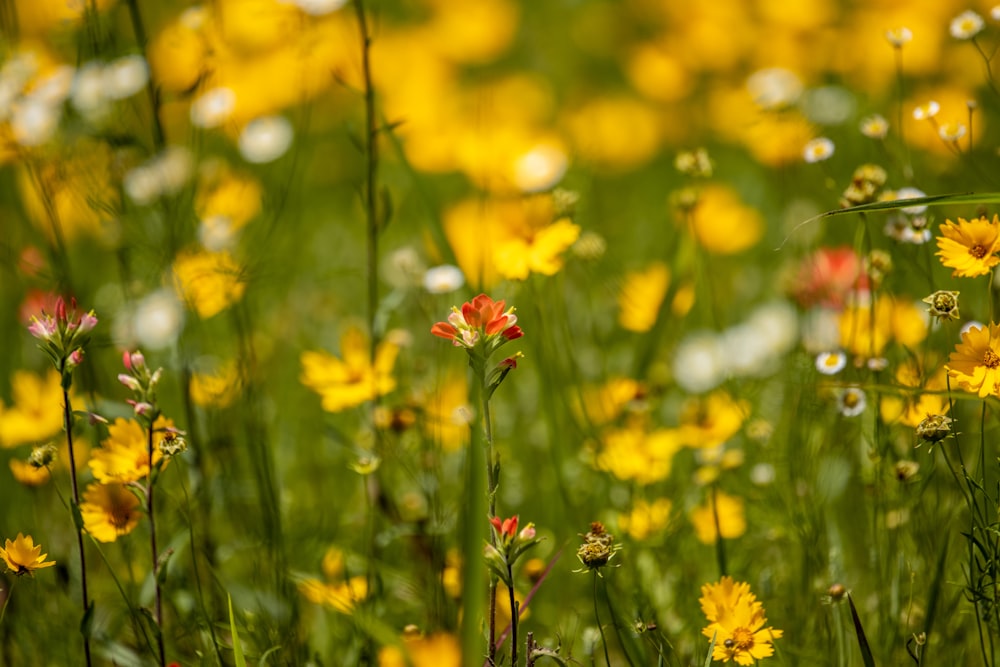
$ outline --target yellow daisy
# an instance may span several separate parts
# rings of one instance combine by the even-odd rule
[[[25,536],[19,533],[14,541],[7,539],[4,548],[0,550],[0,555],[6,564],[8,571],[20,576],[27,574],[33,576],[34,570],[55,565],[55,561],[45,561],[47,554],[41,554],[41,545],[35,545],[31,536]]]
[[[301,356],[302,371],[301,382],[321,396],[323,411],[336,412],[360,405],[379,396],[385,395],[395,389],[396,381],[392,374],[399,347],[386,339],[377,346],[374,363],[370,363],[367,337],[359,328],[349,328],[341,338],[341,359],[323,351],[305,351]]]
[[[105,484],[91,483],[85,491],[80,509],[85,530],[97,540],[101,542],[113,542],[120,536],[128,534],[135,528],[143,514],[140,505],[140,499],[121,484]]]
[[[769,627],[764,627],[767,621],[763,606],[750,591],[749,584],[735,582],[729,577],[724,577],[716,584],[707,584],[702,587],[702,596],[699,601],[709,623],[702,631],[703,635],[715,641],[712,658],[717,661],[733,661],[741,665],[753,665],[758,661],[774,654],[773,641],[783,635],[783,631]]]
[[[1000,325],[992,324],[982,327],[973,327],[961,335],[961,342],[951,354],[946,368],[950,377],[955,380],[960,388],[969,392],[977,393],[979,397],[1000,396]]]
[[[148,475],[150,463],[148,452],[148,431],[136,421],[119,418],[109,426],[109,437],[102,442],[102,446],[94,451],[89,464],[96,479],[103,484],[114,483],[125,484],[143,479]],[[158,430],[173,426],[172,421],[160,416],[153,427]],[[159,448],[153,446],[153,465],[157,464],[162,456]]]
[[[995,254],[1000,248],[1000,219],[995,215],[992,222],[983,217],[969,221],[959,217],[957,224],[949,220],[939,228],[943,236],[937,237],[938,254],[944,266],[954,269],[953,277],[974,277],[987,274],[1000,262],[1000,258]]]

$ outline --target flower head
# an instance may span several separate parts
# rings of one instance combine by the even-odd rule
[[[937,238],[938,253],[943,265],[954,269],[953,277],[975,277],[988,274],[1000,261],[996,254],[1000,247],[1000,219],[995,215],[992,222],[983,217],[968,221],[959,217],[957,223],[947,220],[945,224],[939,227],[942,236]]]
[[[35,545],[31,536],[24,536],[19,532],[15,540],[6,539],[4,548],[0,550],[0,555],[6,564],[8,571],[20,576],[27,574],[33,576],[34,570],[55,565],[55,561],[46,561],[47,554],[41,554],[41,545]]]
[[[116,541],[118,537],[130,533],[137,525],[143,514],[139,498],[124,485],[115,483],[101,484],[92,482],[83,494],[83,501],[79,506],[85,530],[98,541],[107,543]]]
[[[699,601],[709,623],[701,632],[710,639],[714,638],[713,660],[729,662],[733,661],[741,665],[751,665],[774,654],[772,641],[782,636],[783,631],[768,627],[764,627],[767,621],[763,607],[746,583],[737,583],[730,577],[723,577],[718,583],[702,585],[702,596]]]
[[[32,316],[28,329],[29,333],[40,341],[39,347],[51,358],[56,367],[63,375],[63,385],[68,388],[71,381],[69,378],[71,371],[83,361],[83,347],[89,342],[91,333],[98,323],[98,319],[93,310],[86,312],[79,312],[75,298],[68,303],[60,296],[56,302],[54,315],[42,311],[41,317]]]
[[[577,556],[585,568],[579,572],[593,571],[600,575],[600,570],[608,565],[610,561],[622,546],[615,544],[615,536],[608,532],[602,523],[593,521],[587,534],[583,535],[584,543],[578,548]]]
[[[939,290],[921,300],[923,302],[929,304],[928,313],[932,316],[941,320],[959,319],[959,291]]]
[[[960,14],[951,21],[949,29],[951,34],[955,39],[966,40],[974,38],[977,34],[983,30],[985,23],[982,17],[977,13],[971,10],[967,10]]]
[[[861,120],[860,129],[863,135],[869,138],[876,139],[884,139],[887,135],[889,128],[888,121],[882,115],[874,114]]]
[[[814,163],[827,160],[833,155],[835,148],[834,143],[829,139],[825,137],[821,137],[810,140],[803,149],[803,158],[808,163]]]
[[[913,36],[911,30],[906,27],[897,27],[886,31],[886,38],[894,48],[900,48],[905,44],[911,41]]]
[[[949,377],[955,380],[960,388],[966,391],[977,393],[979,397],[984,398],[991,395],[1000,396],[1000,325],[992,324],[987,326],[971,328],[961,336],[961,342],[951,354],[946,367]]]
[[[387,338],[377,345],[374,361],[369,358],[369,345],[365,332],[355,327],[351,327],[345,331],[341,339],[341,358],[336,357],[324,351],[304,351],[301,356],[302,373],[301,382],[321,397],[323,410],[333,413],[357,406],[393,391],[396,386],[393,370],[400,346]]]

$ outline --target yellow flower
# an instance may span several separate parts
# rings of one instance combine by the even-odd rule
[[[991,395],[1000,397],[1000,325],[990,323],[988,326],[971,328],[961,336],[961,342],[951,354],[946,368],[950,377],[955,380],[960,388],[968,392],[977,393],[979,397],[984,398]]]
[[[729,577],[723,577],[718,583],[702,585],[702,596],[699,601],[709,623],[702,631],[703,635],[714,641],[713,660],[726,662],[733,661],[741,665],[752,665],[764,658],[770,657],[774,652],[772,641],[783,636],[783,631],[768,627],[764,627],[767,621],[763,607],[746,583],[736,583]]]
[[[37,467],[26,461],[19,459],[10,459],[9,466],[16,481],[26,486],[39,486],[47,482],[51,476],[48,468],[44,467]]]
[[[992,222],[983,217],[969,221],[959,217],[957,224],[949,220],[939,227],[942,235],[936,239],[939,250],[936,255],[940,257],[943,265],[954,269],[952,276],[959,277],[974,277],[988,274],[1000,261],[995,253],[1000,249],[1000,218],[995,215]]]
[[[621,530],[637,540],[643,540],[666,527],[669,522],[672,506],[671,500],[664,498],[659,498],[651,503],[639,499],[628,514],[619,515],[618,523]]]
[[[444,376],[434,392],[428,396],[423,405],[425,417],[424,430],[433,441],[439,443],[444,451],[456,451],[469,439],[469,426],[472,416],[469,400],[466,373],[451,372]]]
[[[654,326],[661,305],[669,285],[669,270],[665,263],[655,262],[644,270],[627,273],[618,298],[619,313],[618,322],[626,330],[640,333],[648,331]]]
[[[690,218],[691,231],[699,243],[711,254],[728,255],[740,253],[756,244],[763,237],[764,227],[763,217],[757,210],[744,203],[736,192],[728,187],[716,185],[707,187],[701,191]]]
[[[734,436],[742,427],[751,412],[748,401],[734,399],[727,392],[719,390],[706,396],[688,399],[682,407],[680,418],[679,439],[684,446],[700,448],[711,448],[719,446]]]
[[[52,368],[42,377],[27,371],[16,371],[11,381],[13,401],[13,405],[8,408],[0,400],[0,445],[7,447],[46,440],[60,433],[63,427],[63,400],[60,374]]]
[[[404,637],[402,648],[395,646],[388,646],[381,649],[378,658],[380,667],[460,667],[462,663],[461,647],[457,638],[452,635],[444,633],[438,633],[427,636]]]
[[[201,221],[213,218],[225,218],[231,231],[236,231],[243,227],[260,213],[262,205],[262,188],[258,181],[249,175],[239,173],[219,161],[202,168],[194,203],[195,213]]]
[[[621,429],[611,430],[602,437],[601,448],[595,459],[596,468],[610,472],[621,480],[633,480],[643,485],[666,479],[670,473],[674,454],[681,448],[675,431],[663,429],[648,434],[640,428],[632,427]]]
[[[360,405],[377,397],[387,394],[395,389],[396,381],[392,375],[395,360],[399,350],[398,346],[388,340],[381,341],[376,351],[374,364],[370,363],[367,337],[359,328],[351,327],[345,331],[341,339],[341,359],[322,351],[304,351],[301,356],[302,371],[301,382],[321,397],[323,411],[336,412]]]
[[[841,346],[851,354],[862,357],[871,358],[880,356],[889,342],[893,340],[908,348],[914,347],[926,337],[928,330],[926,313],[912,301],[897,301],[890,297],[881,297],[876,303],[874,309],[874,323],[872,319],[872,308],[867,304],[859,304],[846,307],[840,314],[839,322]]]
[[[603,426],[617,419],[631,402],[641,399],[646,390],[638,381],[628,378],[619,377],[608,380],[604,385],[587,387],[581,393],[581,404],[575,407],[592,426]]]
[[[68,144],[58,151],[30,163],[23,163],[18,180],[22,203],[29,218],[54,242],[58,231],[67,242],[83,235],[114,237],[120,197],[114,174],[114,156],[110,147],[105,143],[89,139],[79,139]]]
[[[533,230],[526,235],[515,237],[499,243],[494,252],[494,261],[500,274],[508,279],[524,280],[532,273],[550,276],[558,272],[563,266],[562,254],[576,241],[580,234],[580,227],[574,224],[567,218],[562,218],[549,225]]]
[[[903,425],[915,428],[926,418],[931,415],[943,415],[949,411],[949,403],[947,397],[943,392],[947,387],[944,368],[924,380],[916,364],[910,362],[901,365],[896,374],[896,380],[903,387],[917,389],[922,391],[905,392],[900,396],[883,396],[880,402],[880,413],[884,422],[891,423],[897,421]]]
[[[175,260],[173,267],[176,288],[180,296],[203,318],[212,317],[242,298],[246,286],[241,274],[240,268],[229,252],[209,252],[189,251],[180,254]]]
[[[114,483],[103,484],[91,483],[84,492],[80,510],[85,530],[99,542],[114,542],[120,536],[128,534],[136,527],[143,514],[139,498],[123,485]]]
[[[705,544],[713,544],[720,532],[724,539],[734,539],[744,534],[746,530],[746,523],[743,500],[738,497],[728,495],[720,491],[715,491],[709,498],[707,503],[694,509],[691,515],[691,520],[695,528],[697,540]],[[713,496],[717,504],[717,511],[718,517],[713,509]],[[717,533],[716,526],[716,518],[719,528]]]
[[[18,576],[27,574],[33,576],[34,570],[55,565],[55,561],[45,561],[47,554],[41,554],[41,545],[35,545],[31,536],[24,536],[19,532],[14,542],[7,538],[4,549],[0,549],[0,554],[5,562],[8,570]]]
[[[235,364],[230,361],[221,365],[212,373],[194,373],[191,378],[190,390],[192,401],[197,405],[205,407],[225,408],[231,404],[236,397],[240,387],[239,376]]]
[[[329,583],[311,578],[303,580],[298,586],[299,590],[310,602],[323,605],[345,614],[350,614],[357,603],[363,600],[367,595],[367,584],[365,576],[358,575],[345,581]]]
[[[574,106],[565,119],[565,125],[581,159],[594,165],[616,171],[623,171],[637,168],[652,158],[660,146],[664,132],[660,111],[645,102],[629,97],[618,96],[592,99]]]
[[[143,479],[148,475],[150,463],[148,452],[148,431],[136,421],[119,418],[108,427],[109,435],[100,448],[95,450],[89,463],[95,478],[102,484],[114,483],[125,484]],[[158,430],[173,426],[173,422],[161,416],[154,424],[154,428]],[[163,456],[156,444],[156,435],[154,432],[153,463],[155,466]]]

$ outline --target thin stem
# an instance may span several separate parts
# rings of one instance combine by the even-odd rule
[[[13,590],[15,583],[16,585],[17,578],[15,577],[11,582],[10,588],[6,592],[2,609],[0,609],[0,625],[2,625],[9,603]]]
[[[147,442],[148,468],[146,489],[147,511],[150,527],[150,540],[152,571],[154,583],[155,601],[154,617],[157,628],[156,634],[159,658],[159,663],[162,667],[166,665],[163,633],[162,600],[159,576],[158,552],[156,539],[155,518],[154,509],[153,454],[154,427],[152,421],[148,427]]]
[[[79,495],[76,471],[76,462],[72,431],[73,423],[73,415],[68,388],[64,379],[63,397],[64,409],[64,427],[66,432],[73,503],[71,509],[73,516],[81,567],[81,592],[84,617],[86,619],[90,611],[90,606],[88,594],[86,561],[83,535],[79,510]],[[89,633],[89,628],[83,631],[84,649],[86,663],[89,667],[92,663]],[[64,378],[67,377],[64,359],[63,368],[59,369]]]
[[[611,663],[607,647],[607,643],[603,627],[600,620],[597,596],[597,582],[598,574],[597,570],[594,570],[594,580],[593,594],[595,618],[601,638],[605,658],[607,667],[611,667]]]
[[[166,144],[165,134],[160,117],[159,93],[155,86],[153,77],[148,77],[146,86],[151,108],[152,125],[154,146],[157,151],[162,150]],[[148,41],[138,4],[138,0],[127,0],[129,13],[137,45],[145,57]]]
[[[718,509],[718,500],[717,496],[718,490],[718,486],[713,484],[711,488],[711,505],[716,535],[715,546],[716,556],[721,578],[727,575],[727,564],[724,541],[721,531],[720,519]]]
[[[511,619],[511,667],[516,667],[517,663],[518,639],[518,621],[519,611],[518,604],[515,598],[515,594],[513,585],[508,587]],[[513,578],[512,565],[508,563],[507,571],[509,581],[513,582]]]
[[[489,392],[484,363],[478,363],[476,368],[480,383],[484,432],[485,438],[488,490],[488,517],[493,519],[496,515],[496,493],[498,485],[498,470],[495,460]],[[488,660],[490,665],[495,665],[496,651],[496,617],[497,581],[496,577],[490,576],[489,611]],[[494,531],[489,531],[490,542],[495,548],[496,544],[496,536]]]

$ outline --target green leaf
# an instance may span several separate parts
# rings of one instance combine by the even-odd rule
[[[246,667],[246,662],[243,653],[241,643],[239,638],[232,605],[231,595],[227,595],[228,599],[229,614],[235,662],[236,667]]]
[[[712,658],[717,637],[717,633],[714,633],[710,642],[706,657],[704,664],[704,667],[710,667],[712,662]]]
[[[92,638],[94,617],[95,603],[91,601],[81,620],[80,627],[80,631],[83,636],[88,639]]]
[[[862,625],[852,598],[850,594],[847,595],[852,616],[853,623],[856,631],[859,647],[861,651],[863,662],[866,667],[875,667],[875,663],[870,646],[864,632]]]

